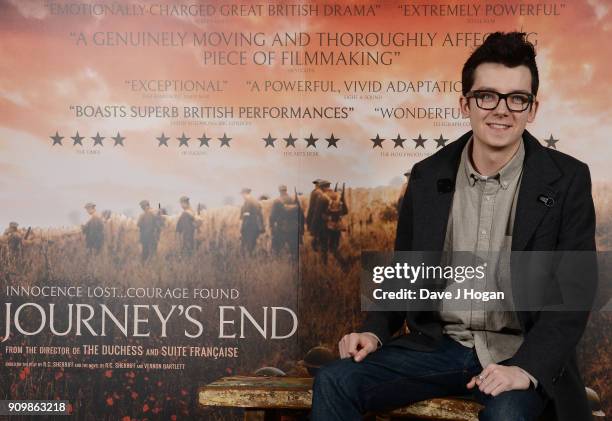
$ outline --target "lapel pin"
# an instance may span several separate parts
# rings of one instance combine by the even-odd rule
[[[553,207],[555,203],[554,198],[543,194],[538,197],[538,200],[544,204],[548,207]]]

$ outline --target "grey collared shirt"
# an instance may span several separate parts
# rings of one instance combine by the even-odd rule
[[[440,311],[440,318],[444,324],[443,332],[463,345],[475,348],[480,363],[484,367],[491,363],[498,363],[513,356],[523,342],[523,335],[520,324],[511,305],[512,293],[511,289],[509,260],[516,203],[521,179],[524,156],[523,140],[513,157],[494,176],[482,176],[474,168],[469,157],[473,140],[473,136],[467,143],[462,153],[456,179],[456,185],[443,248],[451,260],[454,252],[471,252],[477,258],[487,259],[486,276],[482,280],[473,282],[470,287],[480,291],[504,292],[506,298],[503,302],[472,300],[467,311],[465,300],[461,310],[453,309],[444,303]],[[457,289],[462,289],[467,286],[451,281],[447,288],[455,297]],[[536,386],[537,380],[525,372]]]

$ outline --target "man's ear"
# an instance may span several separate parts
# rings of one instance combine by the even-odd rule
[[[529,109],[527,121],[530,123],[534,121],[538,109],[539,103],[540,102],[536,99],[533,103],[531,107]]]
[[[462,116],[462,118],[469,118],[470,116],[470,108],[469,99],[464,97],[463,94],[459,99],[460,104],[460,108]]]

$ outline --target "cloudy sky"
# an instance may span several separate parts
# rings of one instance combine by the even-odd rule
[[[442,46],[445,34],[476,33],[520,29],[530,33],[537,47],[540,76],[540,113],[528,129],[541,140],[554,136],[558,149],[589,163],[595,181],[611,181],[609,140],[612,124],[610,108],[612,58],[604,40],[610,39],[611,13],[604,1],[555,2],[557,16],[484,15],[484,2],[462,2],[468,6],[481,5],[478,16],[404,16],[395,1],[374,9],[377,16],[318,16],[283,18],[267,16],[211,17],[167,16],[59,15],[47,5],[67,2],[0,1],[0,227],[15,219],[23,225],[52,226],[70,225],[75,212],[84,216],[83,203],[94,200],[100,208],[136,214],[141,198],[174,206],[184,193],[212,208],[232,199],[238,204],[240,188],[250,186],[256,194],[273,194],[280,182],[307,193],[312,178],[321,177],[359,187],[387,186],[415,162],[436,151],[435,137],[454,139],[470,128],[465,120],[444,119],[383,118],[377,108],[457,107],[458,92],[377,93],[374,98],[351,98],[343,88],[343,81],[404,81],[459,81],[462,64],[475,45]],[[283,106],[300,107],[352,107],[347,118],[301,119],[245,118],[184,118],[76,117],[75,106],[176,106],[181,110],[187,106],[245,107]],[[255,50],[309,52],[398,51],[391,66],[283,66],[278,60],[268,65],[220,66],[203,63],[204,51],[224,52],[242,49],[249,58]],[[320,48],[312,43],[305,47],[274,47],[269,45],[276,32],[386,33],[391,32],[418,34],[436,34],[430,46]],[[231,47],[206,49],[192,44],[168,47],[95,45],[116,42],[118,34],[158,34],[201,34],[214,32],[227,34],[263,32],[267,45],[263,47]],[[128,80],[190,80],[219,82],[221,90],[190,97],[180,92],[162,92],[167,97],[157,98],[131,89]],[[253,92],[252,81],[334,80],[337,93]],[[284,152],[318,152],[317,157],[286,156]],[[393,140],[398,134],[407,139],[403,148],[393,148]],[[311,134],[318,139],[317,148],[307,147],[304,139]],[[374,149],[371,139],[379,133],[385,147]],[[295,149],[284,147],[290,132],[297,139]],[[416,149],[413,139],[420,135],[427,140],[424,148]],[[167,147],[157,145],[161,132],[170,137]],[[232,138],[229,148],[219,146],[223,133]],[[199,147],[201,135],[210,136],[210,147]],[[125,138],[123,146],[113,146],[117,131]],[[104,137],[103,146],[92,146],[97,132]],[[275,147],[264,147],[267,134],[276,139]],[[337,148],[327,147],[331,133],[338,139]],[[187,146],[178,146],[182,133],[191,138]],[[77,130],[83,138],[82,145],[72,146]],[[56,132],[63,137],[61,146],[50,139]],[[404,156],[381,156],[381,152],[399,152]],[[152,2],[129,2],[135,8]]]

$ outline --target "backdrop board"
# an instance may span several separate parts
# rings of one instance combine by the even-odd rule
[[[360,324],[359,280],[361,250],[392,250],[397,220],[397,203],[412,165],[454,141],[471,127],[460,115],[461,69],[467,57],[491,32],[521,30],[536,47],[540,78],[538,115],[527,129],[545,145],[576,157],[590,165],[597,216],[597,246],[604,251],[610,248],[612,180],[609,137],[612,58],[605,45],[612,24],[609,3],[602,0],[558,1],[286,1],[44,0],[2,0],[0,4],[0,219],[3,233],[0,244],[0,399],[62,399],[79,419],[240,419],[242,411],[198,408],[196,388],[223,376],[253,373],[261,367],[274,367],[288,374],[307,375],[302,359],[313,346],[325,346],[337,354],[337,341]],[[594,312],[578,352],[585,382],[599,393],[606,412],[612,413],[610,384],[610,312]],[[324,222],[310,195],[315,179],[329,180],[331,191],[326,205],[336,213],[333,223]]]

